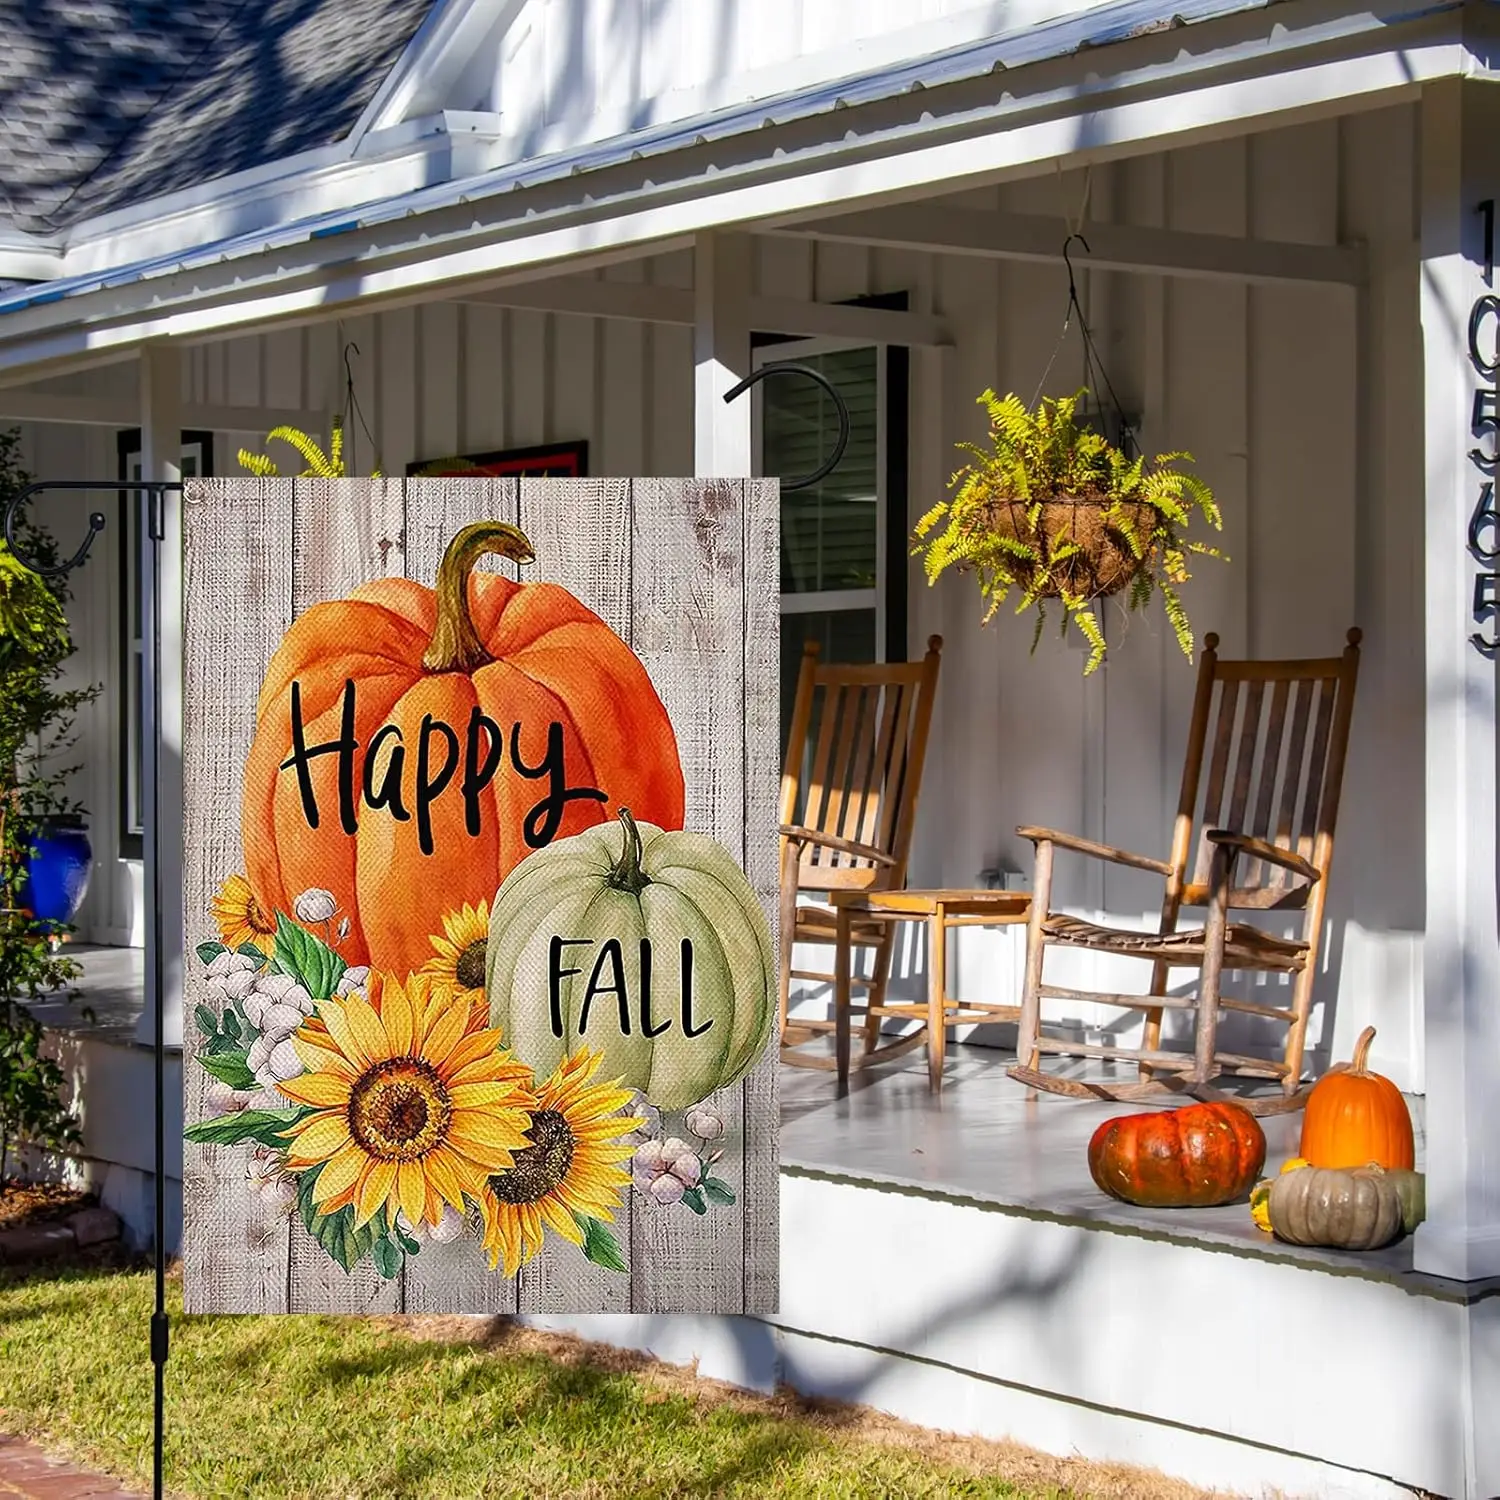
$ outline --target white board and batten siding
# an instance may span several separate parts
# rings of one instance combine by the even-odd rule
[[[564,585],[634,647],[672,717],[687,786],[686,827],[712,835],[740,860],[773,923],[775,910],[776,721],[774,579],[777,486],[736,481],[262,481],[234,480],[225,503],[202,504],[207,492],[193,484],[185,497],[185,533],[189,644],[185,679],[186,813],[185,923],[189,947],[216,938],[208,903],[224,872],[242,869],[237,810],[259,686],[272,652],[297,614],[376,576],[403,576],[432,585],[447,541],[470,520],[499,519],[522,525],[537,553],[525,576]],[[185,1294],[189,1311],[482,1312],[772,1312],[777,1304],[778,1128],[773,1047],[744,1079],[708,1099],[727,1121],[726,1144],[741,1143],[716,1166],[737,1200],[706,1215],[647,1209],[630,1189],[614,1225],[630,1274],[605,1271],[556,1238],[512,1280],[488,1271],[477,1239],[424,1247],[392,1281],[383,1280],[367,1259],[346,1276],[295,1221],[264,1209],[246,1179],[247,1147],[185,1146]],[[189,1062],[186,1071],[185,1121],[204,1118],[209,1075]],[[193,1008],[204,996],[203,966],[189,963],[183,1035],[194,1037]],[[514,578],[515,564],[485,559]],[[671,568],[656,561],[665,548],[676,558]]]
[[[1374,1063],[1408,1090],[1422,1090],[1423,718],[1420,352],[1412,212],[1416,113],[1404,106],[1096,167],[1087,200],[1092,219],[1311,243],[1367,239],[1374,268],[1361,356],[1355,294],[1350,289],[1255,286],[1085,271],[1079,284],[1115,389],[1141,425],[1147,451],[1187,448],[1224,503],[1226,564],[1203,560],[1186,597],[1198,633],[1217,632],[1223,655],[1332,655],[1353,623],[1364,629],[1363,659],[1330,900],[1328,957],[1314,1020],[1315,1066],[1345,1055],[1363,1024],[1378,1027]],[[354,383],[384,473],[401,475],[409,461],[585,438],[590,473],[622,476],[688,473],[693,465],[691,328],[499,307],[434,304],[325,325],[244,337],[190,351],[188,399],[331,411],[343,407],[343,344],[355,341]],[[1153,854],[1165,854],[1194,679],[1158,612],[1126,622],[1108,608],[1109,666],[1084,683],[1080,650],[1049,633],[1029,659],[1030,626],[1001,615],[985,629],[970,580],[950,577],[931,590],[910,563],[908,641],[915,654],[934,630],[946,638],[928,781],[922,793],[912,879],[965,886],[999,862],[1028,873],[1031,851],[1012,831],[1020,822],[1049,824]],[[757,237],[754,294],[825,301],[904,290],[913,311],[945,315],[957,347],[913,352],[909,502],[913,518],[932,504],[955,465],[954,440],[983,434],[975,396],[988,385],[1032,397],[1057,345],[1068,285],[1062,267]],[[1133,923],[1153,920],[1159,898],[1149,876],[1060,859],[1057,879],[1066,904]],[[948,197],[949,204],[1056,216],[1059,244],[1084,198],[1084,176],[1078,172]],[[1009,989],[1014,984],[1013,936],[966,932],[954,976],[959,989]],[[692,284],[687,252],[610,268],[604,277],[682,287]],[[1048,392],[1068,392],[1083,381],[1078,339],[1071,333],[1045,381]],[[220,436],[216,471],[228,474],[246,434]],[[1082,974],[1102,988],[1138,987],[1145,979],[1132,965],[1112,982]],[[369,473],[371,438],[357,427],[357,463]],[[1361,367],[1366,375],[1364,418],[1357,408]],[[1135,1017],[1097,1011],[1096,1025]]]

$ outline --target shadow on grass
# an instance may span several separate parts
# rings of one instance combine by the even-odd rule
[[[772,1492],[771,1477],[829,1445],[832,1437],[787,1424],[789,1410],[700,1405],[684,1392],[643,1388],[633,1370],[583,1357],[562,1362],[547,1353],[520,1347],[519,1328],[498,1318],[477,1337],[458,1346],[401,1335],[368,1350],[321,1359],[308,1376],[327,1390],[398,1378],[405,1372],[428,1374],[436,1362],[472,1356],[464,1370],[444,1370],[440,1400],[482,1403],[504,1439],[494,1457],[502,1465],[542,1444],[568,1447],[602,1475],[643,1457],[643,1425],[704,1428],[704,1441],[678,1451],[680,1466],[669,1476],[653,1476],[646,1490],[631,1482],[632,1492],[662,1497],[727,1493],[736,1485],[749,1493]],[[451,1456],[441,1441],[416,1443],[388,1456],[379,1478],[396,1493],[421,1494],[423,1481],[434,1479]],[[640,1369],[656,1368],[651,1360],[641,1358]]]

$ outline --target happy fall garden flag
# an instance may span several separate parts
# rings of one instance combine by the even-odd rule
[[[776,963],[771,939],[777,874],[778,667],[777,488],[774,481],[413,479],[333,480],[192,480],[184,493],[185,1292],[188,1312],[773,1312],[777,1299]]]

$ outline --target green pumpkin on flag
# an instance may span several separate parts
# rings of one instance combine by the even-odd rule
[[[735,860],[707,835],[637,823],[624,807],[616,823],[600,825],[536,851],[515,868],[500,887],[492,908],[485,970],[491,1020],[514,1053],[542,1078],[579,1047],[604,1052],[600,1078],[619,1078],[662,1110],[685,1109],[740,1079],[764,1050],[775,1014],[777,973],[768,925],[755,893]]]

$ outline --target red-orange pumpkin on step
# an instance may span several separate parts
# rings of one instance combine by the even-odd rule
[[[1266,1153],[1266,1139],[1258,1122],[1247,1110],[1230,1102],[1212,1102],[1112,1119],[1097,1127],[1088,1147],[1088,1163],[1093,1180],[1102,1191],[1122,1201],[1149,1207],[1212,1207],[1243,1198],[1260,1176]]]
[[[1377,1031],[1367,1026],[1357,1040],[1351,1064],[1338,1064],[1315,1083],[1305,1104],[1298,1155],[1317,1168],[1350,1170],[1373,1162],[1388,1170],[1411,1170],[1415,1164],[1414,1134],[1408,1106],[1393,1081],[1367,1068],[1368,1055]]]
[[[684,826],[684,782],[673,728],[645,670],[622,639],[564,588],[473,571],[486,553],[532,561],[531,545],[517,527],[483,521],[460,530],[446,549],[434,589],[405,579],[383,579],[356,587],[347,598],[311,606],[294,621],[267,669],[257,707],[257,728],[245,770],[241,825],[247,876],[259,904],[291,915],[297,894],[312,887],[330,891],[351,925],[339,949],[346,961],[404,975],[429,961],[445,915],[493,898],[501,882],[532,849],[525,835],[546,825],[533,811],[556,785],[547,771],[549,736],[561,736],[561,787],[603,792],[566,799],[549,843],[615,817],[620,804],[667,830]],[[292,737],[294,684],[307,748],[343,738],[349,683],[354,683],[353,762],[333,751],[302,761],[318,808],[318,827],[310,827]],[[450,783],[428,799],[426,843],[415,812],[424,722],[450,726],[454,741],[431,729],[426,783],[435,784],[450,748],[458,754]],[[492,775],[469,799],[463,795],[465,769],[495,753]],[[340,777],[351,777],[359,824],[352,834],[342,825]],[[466,744],[475,707],[499,728],[496,736],[481,725],[474,745]],[[372,741],[388,725],[401,735],[384,734],[366,767]],[[394,813],[391,795],[398,785],[404,817]],[[391,767],[398,744],[402,758],[399,777]]]

